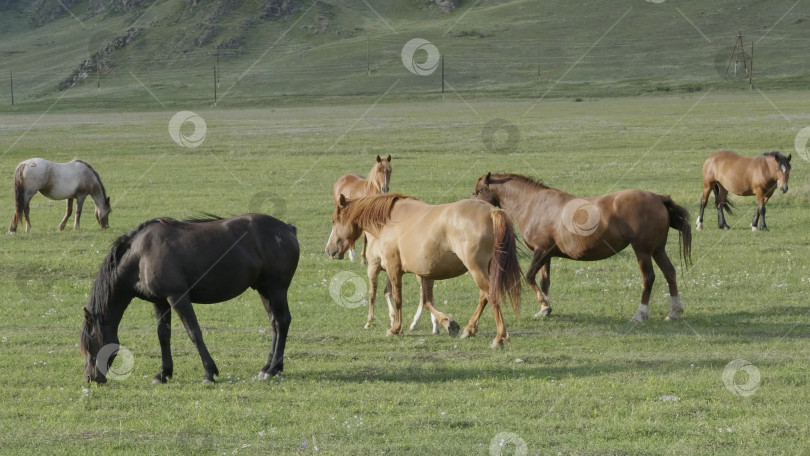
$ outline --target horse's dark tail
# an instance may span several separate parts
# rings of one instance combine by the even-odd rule
[[[490,288],[489,293],[491,302],[497,299],[500,303],[500,297],[508,296],[511,302],[512,308],[517,318],[520,319],[520,311],[521,273],[517,255],[516,238],[512,223],[506,214],[502,209],[496,209],[491,212],[494,233],[496,241],[493,248],[493,255],[490,265],[489,276]]]
[[[728,196],[728,192],[726,192],[724,196],[720,197],[720,183],[715,182],[712,188],[715,196],[715,206],[719,209],[724,210],[729,216],[733,216],[733,208],[735,207],[733,203]]]
[[[661,195],[661,199],[669,214],[669,226],[679,232],[679,237],[681,248],[681,255],[687,267],[691,264],[691,249],[692,237],[691,230],[690,215],[687,209],[675,203],[669,195]]]

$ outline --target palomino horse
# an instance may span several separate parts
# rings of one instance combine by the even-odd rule
[[[164,383],[174,374],[170,346],[172,308],[177,313],[201,357],[205,373],[203,382],[213,382],[218,370],[203,341],[192,303],[217,303],[232,299],[250,288],[257,290],[268,314],[274,331],[268,362],[259,373],[259,379],[268,379],[283,370],[283,355],[291,317],[288,307],[287,292],[299,261],[299,246],[294,227],[267,215],[247,214],[235,218],[182,221],[166,218],[152,219],[117,239],[101,265],[90,295],[81,332],[81,350],[85,357],[85,375],[88,381],[106,382],[106,373],[112,361],[109,347],[118,348],[118,328],[124,312],[134,297],[153,302],[163,363],[152,383]]]
[[[691,233],[688,210],[674,203],[670,197],[639,190],[625,190],[605,195],[580,198],[518,174],[488,174],[478,179],[473,197],[486,201],[503,208],[519,227],[525,243],[534,253],[526,278],[541,305],[541,310],[534,317],[547,316],[552,311],[548,296],[550,281],[550,262],[552,257],[557,257],[588,261],[608,258],[631,245],[636,255],[643,279],[643,290],[640,305],[632,320],[640,323],[649,317],[648,304],[655,276],[651,259],[655,260],[668,282],[671,302],[671,309],[666,320],[676,320],[683,311],[678,292],[675,270],[665,250],[669,227],[681,232],[682,254],[687,265],[691,259]],[[535,278],[539,270],[542,288],[538,289]]]
[[[375,164],[371,170],[367,179],[357,174],[349,174],[341,176],[336,182],[333,187],[333,196],[335,204],[337,205],[341,194],[350,199],[354,199],[362,197],[383,194],[389,192],[389,187],[392,169],[390,162],[392,158],[390,154],[384,159],[377,155]],[[366,262],[366,252],[367,240],[364,235],[363,244],[363,248],[361,252],[361,262]],[[354,243],[349,251],[349,256],[351,261],[355,261]]]
[[[713,191],[715,195],[715,203],[718,213],[718,228],[723,229],[731,229],[725,220],[724,211],[731,215],[731,204],[728,199],[728,193],[744,196],[756,195],[758,207],[751,223],[751,230],[768,230],[765,221],[765,205],[778,187],[785,193],[788,189],[788,181],[791,168],[791,154],[786,157],[777,151],[768,152],[756,157],[743,157],[731,151],[719,151],[710,155],[703,164],[703,192],[700,205],[700,213],[696,222],[696,230],[702,230],[704,210],[707,204],[709,193]]]
[[[378,241],[381,266],[385,269],[392,286],[395,309],[393,323],[387,335],[401,334],[402,276],[409,271],[420,277],[423,306],[434,315],[451,336],[458,335],[459,325],[433,306],[433,281],[456,277],[468,271],[480,290],[478,306],[463,333],[463,337],[475,335],[478,328],[478,321],[487,302],[491,302],[497,328],[492,347],[502,347],[508,336],[502,317],[500,302],[502,297],[509,295],[514,312],[519,316],[520,298],[520,271],[517,257],[515,236],[511,222],[504,211],[479,201],[467,200],[436,206],[398,194],[393,194],[348,200],[341,194],[333,215],[333,227],[325,251],[331,258],[342,259],[344,254],[365,230]]]
[[[31,226],[29,218],[30,201],[38,191],[48,198],[55,200],[67,199],[66,214],[57,228],[63,230],[73,210],[73,199],[76,198],[76,213],[74,221],[74,229],[78,229],[83,205],[86,197],[90,194],[95,204],[95,216],[101,228],[108,228],[108,216],[111,211],[110,200],[98,174],[89,164],[78,159],[67,163],[57,163],[38,158],[32,158],[21,162],[17,167],[14,174],[15,212],[8,233],[15,232],[24,215],[26,223],[26,232],[30,232]]]

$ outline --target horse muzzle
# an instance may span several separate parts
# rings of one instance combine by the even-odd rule
[[[788,186],[786,185],[784,186],[782,186],[781,189],[783,193],[787,193],[788,189]]]

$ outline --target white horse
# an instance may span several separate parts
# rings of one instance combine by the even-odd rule
[[[98,174],[89,164],[80,160],[74,160],[68,163],[57,163],[38,158],[32,158],[19,163],[14,174],[15,210],[8,233],[16,233],[17,226],[24,214],[27,233],[31,228],[29,217],[30,201],[38,191],[49,199],[58,200],[67,199],[66,214],[57,228],[62,232],[73,210],[73,200],[76,199],[76,212],[73,229],[78,229],[83,205],[86,197],[90,194],[95,204],[95,216],[101,228],[108,228],[108,216],[111,211],[110,200]]]

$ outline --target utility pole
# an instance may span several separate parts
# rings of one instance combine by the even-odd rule
[[[444,98],[445,90],[445,57],[443,53],[441,56],[441,86],[442,98]]]
[[[753,85],[752,81],[753,73],[753,63],[754,47],[754,43],[752,40],[751,47],[751,60],[749,72],[749,90],[753,90]]]
[[[14,99],[13,82],[13,71],[10,71],[10,80],[11,100],[11,104],[13,107],[14,103]]]
[[[367,75],[370,76],[370,51],[369,47],[370,47],[369,41],[369,37],[367,35],[367,46],[366,50],[367,66]]]
[[[217,102],[217,68],[215,65],[213,68],[214,88],[214,105],[216,108]]]

